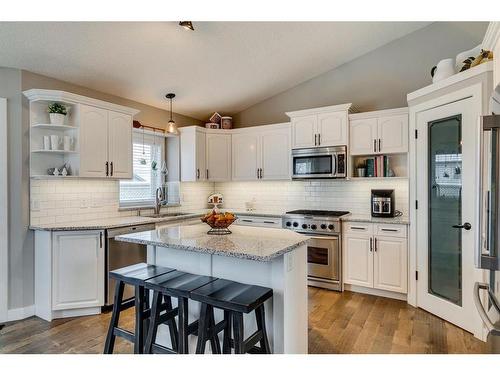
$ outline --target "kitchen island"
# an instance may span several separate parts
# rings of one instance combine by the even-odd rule
[[[308,321],[307,308],[307,277],[306,244],[308,237],[285,229],[257,228],[234,225],[230,227],[232,234],[226,235],[207,235],[208,226],[204,224],[161,228],[154,230],[115,237],[120,241],[146,244],[148,249],[147,254],[148,263],[171,267],[181,271],[227,279],[239,282],[269,287],[274,291],[273,298],[265,303],[268,335],[273,353],[307,353]],[[245,331],[246,338],[256,330],[255,316],[252,312],[244,317]],[[190,322],[196,320],[199,314],[199,304],[190,300]],[[169,345],[168,329],[163,326],[158,335],[159,342],[165,345]],[[194,352],[196,337],[190,336],[190,352]],[[216,310],[216,321],[222,320],[222,312]]]

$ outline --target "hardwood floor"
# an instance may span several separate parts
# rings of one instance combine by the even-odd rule
[[[489,349],[486,344],[476,339],[470,334],[422,310],[413,308],[402,301],[349,292],[339,293],[317,288],[309,288],[309,353],[488,353]],[[0,331],[0,353],[102,353],[106,333],[111,313],[105,313],[101,315],[77,318],[59,319],[49,323],[35,317],[8,324]],[[122,314],[120,321],[123,328],[132,329],[134,323],[133,308]],[[132,345],[117,337],[115,353],[132,353]]]

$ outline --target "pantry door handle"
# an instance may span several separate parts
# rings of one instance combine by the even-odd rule
[[[106,176],[109,176],[109,162],[107,162],[105,163],[106,171]]]
[[[110,165],[110,175],[113,176],[113,168],[114,170],[113,166],[113,162],[111,162]]]

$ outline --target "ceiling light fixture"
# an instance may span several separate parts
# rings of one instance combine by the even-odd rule
[[[172,111],[172,99],[175,98],[175,94],[173,93],[168,93],[167,95],[166,93],[166,98],[170,100],[170,119],[167,126],[167,132],[173,134],[178,134],[177,126],[175,122],[172,117],[173,112]]]
[[[179,22],[179,25],[186,29],[187,30],[195,31],[194,30],[194,29],[193,25],[191,21],[183,21]]]

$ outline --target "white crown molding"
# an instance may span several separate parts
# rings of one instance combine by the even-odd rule
[[[407,94],[407,99],[408,103],[418,98],[429,94],[438,90],[440,90],[470,78],[480,75],[484,73],[493,71],[493,63],[494,62],[490,61],[476,66],[465,71],[457,73],[443,80],[427,86],[413,92]]]
[[[408,107],[404,107],[400,108],[390,109],[385,110],[381,110],[365,112],[350,114],[349,117],[350,120],[362,119],[378,117],[387,116],[391,116],[408,114]]]
[[[346,103],[348,104],[343,104],[316,108],[300,110],[297,111],[285,112],[286,115],[291,118],[294,117],[311,115],[331,112],[342,111],[349,111],[352,105],[352,103]]]
[[[500,38],[500,22],[490,22],[484,37],[481,45],[482,49],[487,50],[493,50],[497,42]],[[497,58],[499,57],[494,57]]]
[[[31,89],[22,92],[31,101],[56,101],[71,104],[83,104],[101,108],[126,114],[133,116],[140,112],[139,110],[132,108],[112,103],[67,92],[58,90],[36,89]]]

